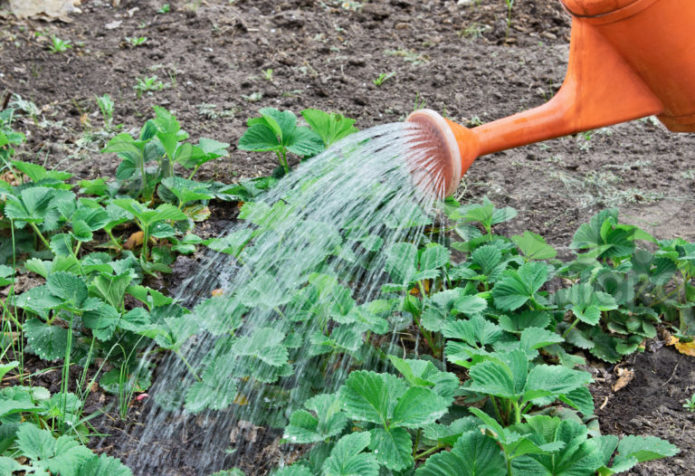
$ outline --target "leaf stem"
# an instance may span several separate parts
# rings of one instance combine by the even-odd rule
[[[30,225],[34,231],[41,240],[48,250],[49,248],[50,250],[50,244],[43,235],[38,228],[35,223],[31,222],[30,221]]]
[[[437,445],[414,456],[414,458],[416,461],[424,458],[440,450],[445,448],[447,446],[440,443],[437,444]]]
[[[181,360],[185,365],[189,371],[198,382],[202,382],[202,379],[188,361],[185,357],[180,351],[181,350],[175,350],[174,352]]]
[[[420,441],[422,434],[422,429],[418,429],[413,447],[413,451],[412,453],[414,460],[416,457],[416,453],[420,443]]]
[[[565,339],[570,332],[574,329],[579,322],[581,320],[578,318],[576,318],[570,327],[562,334],[562,338]]]

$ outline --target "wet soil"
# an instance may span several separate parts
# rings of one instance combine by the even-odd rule
[[[272,154],[252,154],[235,149],[247,121],[259,108],[272,106],[297,112],[309,107],[339,112],[356,119],[359,128],[403,120],[413,109],[424,105],[470,127],[542,104],[556,92],[562,82],[567,62],[570,19],[557,1],[523,0],[515,2],[508,29],[506,6],[499,0],[379,0],[366,3],[331,0],[173,0],[170,13],[157,13],[164,0],[82,0],[81,12],[71,24],[16,20],[0,13],[0,105],[9,92],[37,105],[35,110],[25,104],[14,125],[29,138],[19,158],[69,170],[79,179],[114,175],[117,159],[97,153],[107,136],[94,97],[109,93],[115,101],[115,123],[134,131],[151,115],[153,104],[171,109],[194,140],[203,135],[232,144],[230,157],[202,167],[199,178],[229,182],[270,173],[277,164]],[[544,235],[552,244],[565,251],[577,226],[603,207],[618,206],[625,221],[639,225],[663,239],[678,236],[695,241],[694,186],[695,176],[695,135],[669,133],[656,120],[646,119],[483,157],[472,166],[458,193],[463,200],[476,200],[488,195],[496,204],[517,207],[520,217],[498,231],[509,234],[528,229]],[[678,402],[693,392],[692,360],[666,349],[638,355],[633,365],[639,377],[614,396],[599,414],[605,431],[656,435],[668,438],[684,450],[679,456],[642,467],[635,474],[687,474],[694,468],[692,419]],[[137,427],[137,407],[128,423],[103,423],[115,437],[101,449],[123,457],[133,436],[122,429]],[[209,233],[217,232],[235,218],[229,204],[219,204],[213,212]],[[138,96],[133,88],[137,79],[156,75],[165,88]],[[51,35],[71,41],[73,48],[54,55],[47,50]],[[182,455],[193,448],[184,434],[170,451]],[[160,474],[193,474],[170,461]],[[373,82],[381,73],[396,74],[378,87]],[[148,37],[144,45],[133,47],[126,38]],[[254,464],[272,457],[259,451],[259,460],[244,469],[255,475]],[[182,271],[194,263],[184,260],[177,264]],[[681,363],[669,382],[676,361]],[[162,288],[176,284],[167,279]]]

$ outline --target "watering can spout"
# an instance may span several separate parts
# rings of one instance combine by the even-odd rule
[[[418,141],[419,147],[434,151],[428,162],[428,170],[436,176],[430,181],[436,183],[435,192],[440,196],[449,195],[455,191],[462,176],[478,156],[656,114],[671,131],[695,132],[695,50],[692,46],[691,30],[695,22],[695,3],[676,0],[562,0],[573,17],[569,63],[565,81],[556,95],[547,104],[471,129],[442,118],[432,110],[419,110],[411,114],[406,121],[420,124],[430,142]]]

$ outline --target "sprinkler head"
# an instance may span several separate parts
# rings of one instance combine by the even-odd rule
[[[439,198],[443,198],[454,194],[463,175],[477,156],[478,142],[476,137],[471,130],[446,119],[433,110],[421,109],[410,114],[406,121],[420,125],[420,130],[416,132],[410,144],[413,149],[419,151],[424,151],[424,154],[416,154],[417,158],[410,165],[415,183],[421,188],[433,194]]]

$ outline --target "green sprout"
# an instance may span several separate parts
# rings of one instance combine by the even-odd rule
[[[100,97],[96,97],[96,101],[99,108],[101,112],[104,123],[106,128],[109,129],[112,127],[113,119],[114,103],[112,99],[109,94],[105,94]]]
[[[689,398],[691,399],[686,400],[683,406],[686,409],[690,412],[695,412],[695,393]]]
[[[54,35],[51,38],[51,44],[49,45],[49,49],[51,53],[62,53],[72,48],[72,43],[68,40],[62,40]]]
[[[512,22],[512,11],[514,4],[514,0],[505,0],[505,1],[507,8],[506,26],[505,37],[505,43],[507,42],[509,38],[509,34]]]
[[[133,47],[141,46],[142,45],[147,42],[148,38],[146,37],[126,37],[125,40]]]
[[[165,88],[165,84],[161,81],[160,81],[156,75],[150,76],[152,77],[137,78],[136,84],[133,88],[136,92],[139,99],[144,92],[158,91]]]
[[[380,73],[378,77],[372,81],[377,87],[379,87],[386,81],[392,77],[395,76],[395,72],[391,72],[387,73]]]

